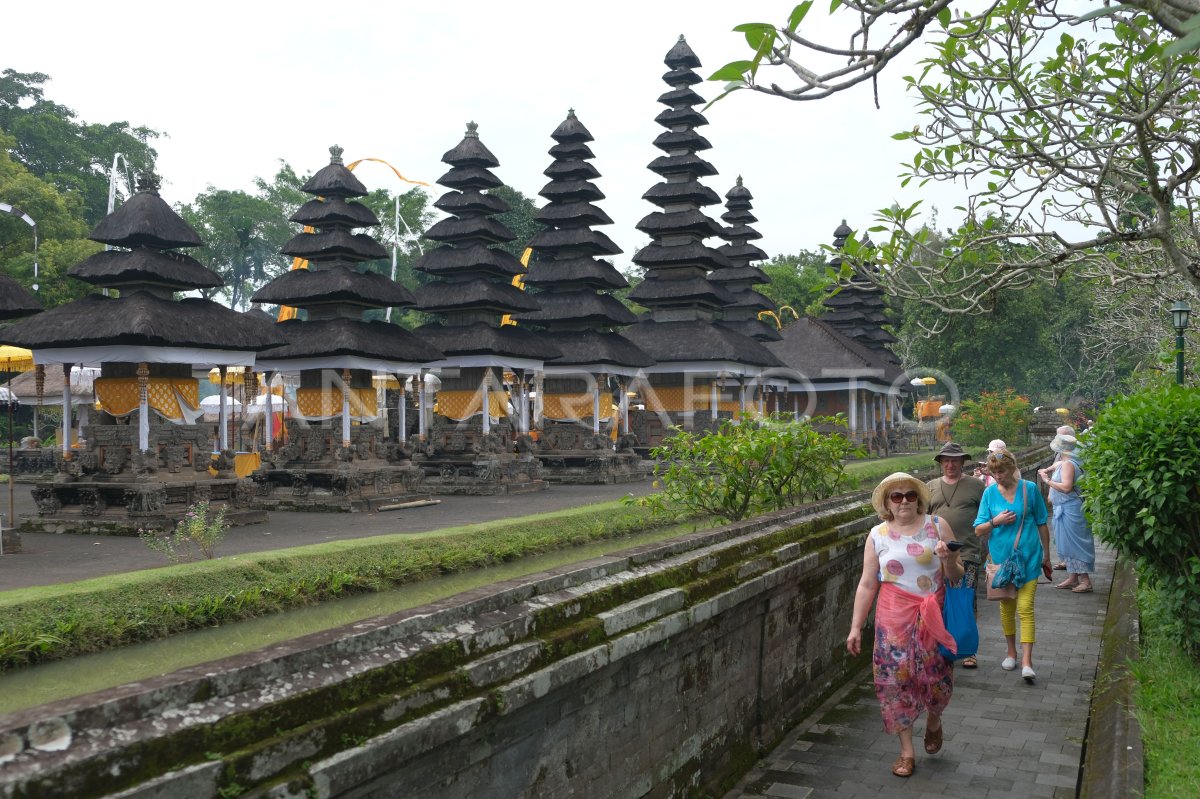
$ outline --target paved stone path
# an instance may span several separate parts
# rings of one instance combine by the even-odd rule
[[[1037,797],[1074,798],[1114,562],[1113,552],[1099,550],[1094,594],[1073,594],[1040,580],[1036,600],[1037,643],[1034,650],[1035,686],[1025,685],[1019,671],[1005,672],[999,666],[1005,654],[997,604],[980,599],[978,616],[981,637],[979,669],[956,668],[954,696],[944,717],[946,739],[941,753],[930,756],[923,752],[924,717],[917,722],[914,738],[917,755],[915,774],[908,779],[893,777],[889,768],[899,753],[898,738],[884,734],[869,671],[838,693],[786,736],[779,746],[756,765],[725,799],[822,799],[826,797],[967,797],[981,799]]]

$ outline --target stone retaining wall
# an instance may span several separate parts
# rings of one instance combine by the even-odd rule
[[[442,602],[286,642],[257,652],[9,716],[0,725],[0,797],[164,797],[449,797],[676,796],[716,793],[862,664],[843,653],[847,616],[860,572],[862,536],[874,520],[860,495],[779,513],[463,594]]]

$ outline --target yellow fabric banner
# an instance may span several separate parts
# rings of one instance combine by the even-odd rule
[[[149,377],[148,382],[148,404],[158,413],[174,422],[184,422],[184,417],[180,404],[180,397],[190,411],[197,412],[199,408],[199,396],[198,381],[192,378]],[[139,403],[138,377],[124,378],[97,378],[93,384],[97,400],[105,411],[115,416],[124,416],[138,409]]]
[[[575,394],[548,394],[543,397],[543,417],[549,419],[557,421],[573,421],[591,417],[593,410],[593,395],[586,393]],[[602,396],[600,404],[600,419],[605,420],[613,418],[616,412],[616,408],[607,396]]]
[[[298,408],[303,416],[310,418],[327,418],[341,415],[343,406],[341,389],[332,388],[327,389],[317,388],[299,388],[296,399]],[[371,388],[353,388],[350,392],[349,400],[351,416],[373,418],[378,415],[375,390]]]
[[[437,393],[434,408],[435,413],[449,419],[462,421],[480,413],[482,406],[482,391],[457,390],[453,391],[442,390]],[[489,391],[489,412],[492,417],[507,416],[507,396],[500,391]]]

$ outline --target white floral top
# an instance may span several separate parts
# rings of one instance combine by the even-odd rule
[[[879,581],[891,583],[910,593],[924,595],[936,592],[941,584],[941,561],[933,554],[939,535],[936,516],[925,515],[925,524],[915,535],[905,536],[891,529],[888,522],[883,522],[873,528],[870,534],[880,565]]]

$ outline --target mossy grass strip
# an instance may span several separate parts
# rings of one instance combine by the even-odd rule
[[[562,511],[446,529],[423,534],[397,534],[220,558],[63,584],[0,592],[0,672],[45,660],[65,658],[315,603],[347,594],[385,590],[438,575],[484,567],[535,554],[670,526],[671,520],[653,519],[647,511],[615,501]]]

